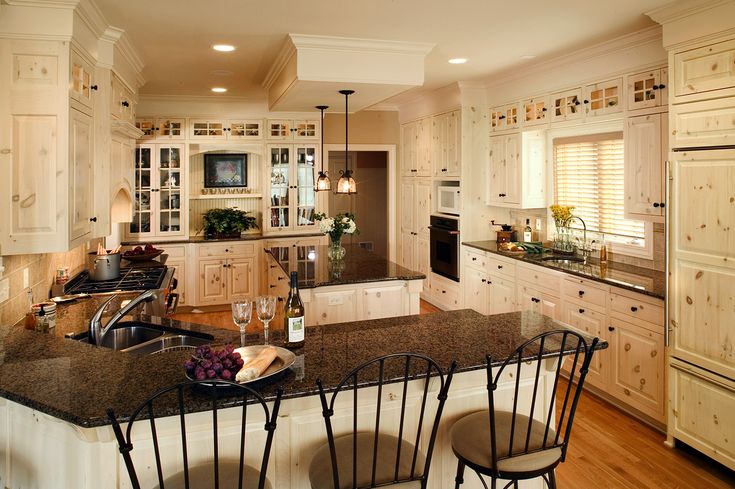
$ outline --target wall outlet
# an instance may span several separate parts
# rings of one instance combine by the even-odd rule
[[[542,227],[542,222],[541,218],[536,218],[535,221],[535,230],[537,231],[541,231]]]
[[[2,303],[8,300],[10,293],[9,280],[10,279],[6,278],[2,280],[0,280],[0,303]]]
[[[30,281],[29,268],[24,268],[23,271],[23,288],[26,289],[30,287]]]

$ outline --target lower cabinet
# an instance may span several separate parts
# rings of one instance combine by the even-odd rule
[[[466,266],[462,277],[463,283],[463,307],[471,309],[485,315],[506,313],[516,310],[516,300],[515,282],[499,275],[490,274],[472,267]]]
[[[561,320],[561,302],[560,298],[524,282],[518,282],[516,299],[519,311],[530,310],[557,320]]]
[[[591,309],[585,303],[565,300],[562,314],[561,321],[579,331],[594,337],[598,337],[603,340],[610,341],[606,325],[607,319],[607,315]],[[611,368],[610,361],[610,347],[609,349],[596,351],[593,355],[586,380],[591,385],[604,390],[608,388]]]
[[[197,256],[196,303],[192,305],[206,305],[225,304],[234,300],[253,296],[257,294],[257,274],[255,270],[256,257],[254,244],[220,244],[194,245],[193,256]]]

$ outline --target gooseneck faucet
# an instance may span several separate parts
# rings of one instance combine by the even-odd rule
[[[571,222],[575,219],[582,223],[583,227],[583,242],[581,250],[585,261],[589,252],[590,251],[587,246],[587,238],[586,234],[587,230],[586,224],[582,218],[578,216],[572,215],[564,221],[564,226],[568,227]]]
[[[100,306],[90,320],[88,336],[90,344],[101,345],[106,334],[126,315],[132,310],[143,303],[157,300],[159,291],[153,289],[149,289],[132,299],[129,303],[122,307],[110,318],[106,325],[102,326],[102,315],[110,304],[117,296],[114,296]]]

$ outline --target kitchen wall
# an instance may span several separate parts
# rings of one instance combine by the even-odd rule
[[[54,279],[57,267],[62,266],[68,266],[72,277],[86,267],[88,245],[82,245],[68,252],[62,253],[18,255],[1,257],[5,270],[0,279],[8,279],[10,286],[10,299],[0,304],[0,325],[10,325],[14,324],[23,318],[28,309],[27,290],[23,288],[23,271],[28,268],[29,274],[29,283],[33,293],[34,303],[47,299]],[[90,244],[93,249],[97,247],[97,239]]]

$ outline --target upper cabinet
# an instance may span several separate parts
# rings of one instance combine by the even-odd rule
[[[319,121],[313,120],[268,120],[266,128],[266,138],[272,140],[293,140],[316,139],[320,138]]]
[[[79,52],[72,48],[71,53],[71,65],[70,88],[69,93],[71,100],[78,102],[83,108],[78,106],[74,108],[85,110],[84,108],[91,110],[94,104],[93,97],[93,93],[97,91],[98,87],[94,80],[94,72],[93,63],[87,58]]]
[[[607,81],[588,85],[584,89],[584,98],[583,103],[585,107],[585,113],[589,116],[597,116],[620,112],[623,110],[623,86],[622,77]]]
[[[523,101],[522,105],[523,109],[523,125],[526,126],[548,123],[549,118],[547,117],[548,113],[548,104],[547,97],[537,97]]]
[[[402,125],[401,130],[402,159],[401,164],[401,173],[405,176],[430,176],[432,171],[431,156],[431,145],[432,127],[430,118],[426,118]]]
[[[582,101],[582,88],[576,88],[567,91],[556,93],[551,96],[551,121],[556,122],[580,119],[584,116]]]
[[[652,114],[643,116],[630,117],[626,120],[625,135],[625,201],[624,205],[626,217],[633,219],[656,221],[661,221],[664,214],[665,203],[664,190],[664,166],[667,158],[668,148],[667,114]]]
[[[458,177],[460,174],[460,121],[459,110],[431,117],[431,161],[433,165],[433,174],[436,176],[451,176]]]
[[[627,108],[629,111],[638,109],[663,106],[668,106],[668,70],[664,68],[662,69],[656,69],[627,76],[627,95],[628,101]]]
[[[490,149],[489,159],[490,163],[486,203],[489,205],[522,209],[527,208],[543,208],[546,204],[546,185],[545,132],[537,130],[499,136],[491,136],[489,145]]]
[[[490,128],[491,132],[496,132],[514,129],[518,128],[520,123],[519,116],[519,104],[515,103],[507,105],[493,108],[490,111]]]
[[[134,123],[135,122],[136,100],[134,93],[118,76],[112,73],[111,80],[111,95],[109,99],[110,105],[110,114],[113,119]]]
[[[673,89],[674,103],[679,103],[710,98],[718,98],[726,96],[735,95],[735,39],[676,53],[673,56],[674,70]]]
[[[185,131],[186,125],[186,120],[182,118],[144,118],[135,120],[135,126],[144,133],[139,139],[154,139],[158,138],[165,139],[174,139],[176,140],[185,139],[186,135]]]

